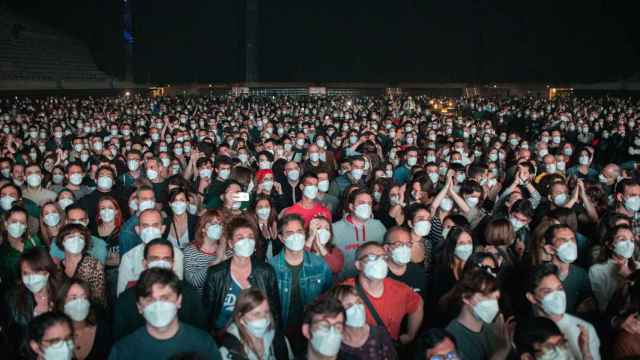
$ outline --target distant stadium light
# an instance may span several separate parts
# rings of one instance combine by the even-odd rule
[[[126,91],[125,93],[125,97],[126,95],[127,97],[131,95],[132,94],[128,91]]]

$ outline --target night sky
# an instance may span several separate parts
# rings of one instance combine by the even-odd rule
[[[640,34],[632,1],[591,0],[575,1],[506,1],[473,0],[454,1],[402,0],[387,1],[333,0],[317,1],[261,0],[258,26],[259,50],[259,79],[265,81],[383,81],[388,82],[449,81],[482,82],[505,81],[548,82],[614,80],[625,79],[640,71]],[[245,75],[244,54],[245,22],[244,0],[132,0],[135,38],[135,71],[137,80],[156,82],[219,82],[242,81]],[[120,77],[124,70],[118,1],[67,0],[60,2],[24,0],[5,0],[11,10],[55,26],[88,41],[100,67]]]

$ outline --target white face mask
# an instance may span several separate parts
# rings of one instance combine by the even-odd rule
[[[139,164],[138,160],[132,159],[134,160],[129,160],[127,163],[128,169],[131,171],[135,171],[138,169],[139,165]]]
[[[430,221],[426,220],[422,220],[417,222],[416,222],[413,229],[416,235],[423,237],[428,235],[430,231],[431,227],[431,225]]]
[[[171,202],[170,206],[172,210],[175,215],[181,215],[185,213],[187,208],[187,203],[183,201],[176,201],[172,203]]]
[[[457,245],[455,248],[454,252],[455,256],[462,260],[462,261],[466,261],[471,255],[473,252],[473,245],[471,244],[466,244],[462,245]]]
[[[573,360],[575,359],[566,347],[567,346],[557,346],[552,349],[547,350],[540,356],[535,359],[537,360]]]
[[[313,185],[306,185],[305,187],[304,185],[303,193],[305,197],[312,200],[316,198],[318,191],[318,187]]]
[[[392,251],[391,255],[394,262],[400,265],[404,265],[410,262],[411,260],[411,247],[407,246],[402,245],[404,246],[399,246],[392,250]]]
[[[177,313],[177,307],[175,303],[167,301],[155,301],[145,307],[143,311],[143,315],[146,321],[152,326],[156,328],[163,328],[169,325],[174,319]]]
[[[59,224],[60,220],[60,215],[57,213],[50,213],[46,215],[45,215],[43,219],[43,222],[49,227],[53,227]]]
[[[364,171],[361,169],[352,169],[350,173],[353,179],[357,181],[358,181],[362,178]]]
[[[328,180],[320,180],[318,183],[318,190],[321,192],[325,193],[329,191],[330,183]]]
[[[311,344],[314,350],[322,355],[329,357],[335,356],[339,351],[341,346],[342,338],[342,334],[333,326],[329,328],[322,328],[312,332],[311,337]]]
[[[112,222],[115,218],[116,213],[114,209],[108,208],[104,208],[99,210],[101,211],[99,212],[101,220],[108,223]]]
[[[4,211],[6,211],[10,210],[16,200],[16,199],[10,196],[4,196],[0,198],[0,205]]]
[[[346,322],[345,320],[346,325],[351,327],[358,328],[363,327],[366,322],[366,315],[365,308],[364,304],[354,304],[346,310]]]
[[[322,228],[324,229],[318,229],[317,232],[318,237],[320,244],[325,245],[330,241],[331,236],[331,232],[329,230]]]
[[[61,198],[58,202],[58,203],[63,210],[65,209],[72,204],[73,204],[74,200],[70,198]]]
[[[475,197],[471,196],[473,197],[468,197],[465,199],[468,206],[472,208],[474,208],[478,205],[480,200],[478,197]]]
[[[159,239],[162,235],[161,231],[158,228],[151,226],[142,229],[140,233],[140,237],[145,244],[146,244],[155,239]]]
[[[90,303],[87,299],[83,298],[78,298],[67,302],[64,306],[64,313],[69,316],[73,320],[78,322],[85,320],[89,313],[90,309]]]
[[[66,341],[59,341],[51,345],[44,349],[44,360],[71,360],[74,355],[74,350],[75,346],[73,340],[68,340]]]
[[[81,184],[83,180],[83,175],[79,173],[74,173],[69,176],[69,182],[73,185],[77,186]]]
[[[103,176],[98,178],[97,186],[101,189],[105,190],[109,190],[112,188],[113,184],[113,180],[111,177],[107,176]]]
[[[32,174],[28,176],[27,177],[27,182],[30,187],[38,187],[41,185],[42,179],[41,175],[37,174]]]
[[[7,231],[11,237],[16,238],[18,238],[22,237],[26,230],[27,226],[24,224],[18,222],[14,222],[7,225]]]
[[[615,244],[614,249],[614,253],[617,255],[626,259],[628,259],[632,257],[635,249],[635,245],[634,241],[630,240],[622,240],[624,241],[619,241]]]
[[[451,211],[451,210],[453,206],[453,201],[449,198],[445,198],[441,200],[440,207],[443,211],[447,212]]]
[[[234,243],[233,248],[235,255],[243,257],[249,257],[253,254],[255,247],[255,239],[244,238]]]
[[[158,177],[158,173],[157,171],[152,169],[148,169],[147,171],[146,169],[146,175],[149,180],[154,180]]]
[[[356,216],[357,217],[361,220],[368,220],[371,216],[371,209],[370,205],[365,203],[366,204],[361,204],[355,207],[355,211],[354,212]]]
[[[48,275],[38,274],[33,274],[27,275],[22,276],[22,281],[27,289],[33,293],[37,293],[43,289],[47,285],[48,279]]]
[[[556,253],[558,257],[562,262],[566,263],[570,263],[574,262],[577,258],[578,253],[577,252],[577,247],[576,243],[570,241],[564,243],[557,248]]]
[[[480,320],[487,324],[492,322],[498,313],[499,311],[499,305],[497,300],[493,299],[484,299],[477,303],[473,308],[473,312],[476,317]]]
[[[151,269],[152,268],[172,269],[173,267],[172,263],[166,260],[155,260],[147,263],[147,268]]]
[[[290,181],[295,182],[299,179],[300,172],[299,171],[294,169],[287,172],[287,176]]]
[[[556,206],[561,207],[565,205],[567,201],[567,197],[568,198],[566,193],[560,193],[562,194],[558,194],[553,197],[553,201]]]
[[[364,265],[364,273],[367,278],[374,280],[380,280],[384,279],[387,275],[388,271],[388,266],[384,259],[380,258],[373,261],[367,261]]]
[[[549,314],[558,316],[564,314],[566,310],[566,293],[562,290],[557,290],[547,294],[542,300],[541,304],[545,312]]]
[[[218,240],[221,238],[222,232],[222,226],[218,224],[212,224],[207,227],[207,237],[210,239],[214,240]]]
[[[244,321],[245,329],[254,337],[258,338],[262,338],[265,334],[270,328],[271,322],[269,318],[262,318],[264,319],[248,320]]]
[[[85,246],[85,241],[83,237],[78,235],[74,235],[74,236],[68,238],[64,240],[63,244],[65,251],[75,255],[81,253]]]
[[[138,209],[141,213],[142,212],[149,209],[153,209],[155,206],[155,201],[153,200],[145,200],[139,203]]]
[[[301,251],[304,247],[305,242],[305,238],[304,234],[296,233],[295,234],[289,235],[285,240],[285,244],[286,248],[292,251]]]

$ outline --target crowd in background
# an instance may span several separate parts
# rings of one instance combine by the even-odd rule
[[[118,97],[32,97],[0,98],[0,296],[0,349],[10,358],[45,359],[479,359],[619,359],[640,357],[640,247],[636,246],[640,233],[640,103],[632,99],[605,97],[544,97],[456,98],[418,96],[372,97],[255,97],[207,96],[155,97],[134,95]]]

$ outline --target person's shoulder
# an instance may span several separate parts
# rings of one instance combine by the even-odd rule
[[[310,261],[308,262],[312,265],[320,265],[325,264],[326,266],[326,263],[323,257],[315,253],[306,250],[304,254],[306,258],[305,261]]]
[[[180,321],[181,332],[182,336],[191,339],[191,341],[196,343],[213,341],[210,335],[206,332],[196,327]]]
[[[414,294],[415,292],[409,286],[402,282],[397,280],[392,279],[388,277],[384,279],[385,290],[386,289],[390,289],[394,295],[395,297],[399,294],[405,293],[409,293]]]

